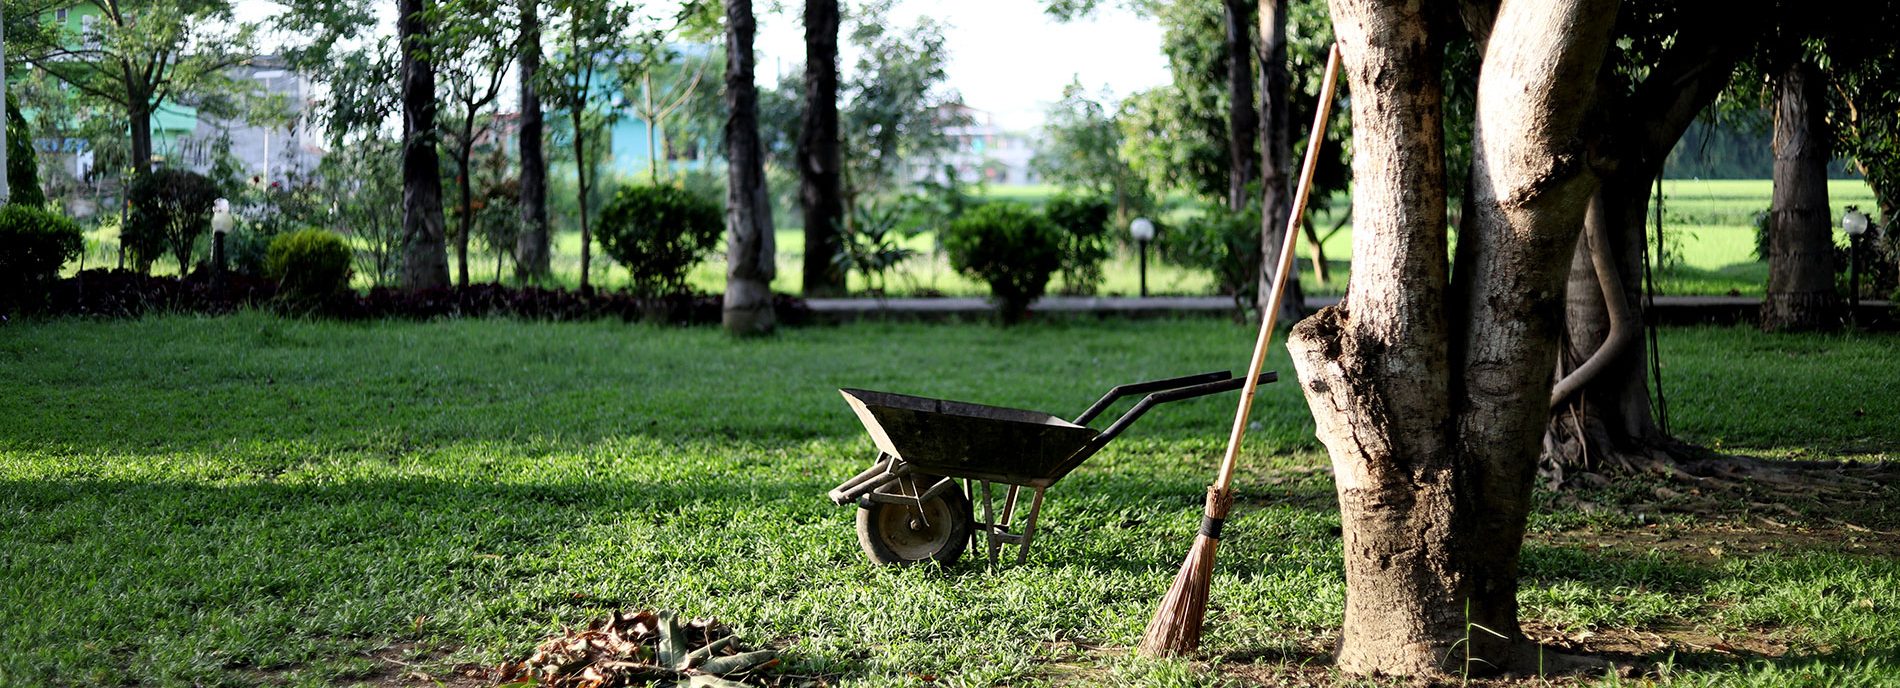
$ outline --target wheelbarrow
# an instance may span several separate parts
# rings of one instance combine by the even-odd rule
[[[1238,390],[1245,381],[1225,371],[1116,386],[1071,422],[1040,412],[847,388],[840,391],[880,451],[872,466],[828,492],[834,504],[857,504],[856,530],[862,550],[875,564],[908,564],[931,560],[947,565],[961,557],[967,547],[984,545],[991,565],[996,565],[1004,545],[1016,545],[1016,562],[1024,562],[1035,537],[1045,491],[1082,464],[1156,405]],[[1099,433],[1087,425],[1121,398],[1147,395]],[[1019,499],[1026,490],[1032,494],[1025,517],[1018,526]],[[981,497],[982,517],[977,520],[971,499]],[[1261,384],[1278,380],[1275,372],[1261,373]]]

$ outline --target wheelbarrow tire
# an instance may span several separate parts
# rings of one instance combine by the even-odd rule
[[[958,561],[969,542],[974,520],[971,503],[960,487],[953,487],[924,503],[924,519],[917,518],[915,506],[861,500],[856,519],[856,528],[860,546],[871,561],[880,565],[909,565],[931,560],[946,566]],[[917,482],[927,486],[937,479],[931,477]]]

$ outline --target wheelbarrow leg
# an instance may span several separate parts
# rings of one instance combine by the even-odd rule
[[[1043,502],[1045,488],[1036,488],[1034,494],[1019,546],[1017,561],[1019,566],[1024,564],[1034,539],[1039,512]]]
[[[985,530],[987,534],[986,550],[992,569],[996,566],[1001,542],[994,517],[993,506],[993,494],[990,481],[985,480],[981,482],[983,493],[983,503]]]

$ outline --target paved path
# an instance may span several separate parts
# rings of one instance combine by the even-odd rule
[[[1050,296],[1037,301],[1031,308],[1032,312],[1048,314],[1150,316],[1183,315],[1225,315],[1232,312],[1234,304],[1231,298],[1202,296],[1116,297],[1082,297]],[[850,320],[872,317],[917,318],[983,316],[993,312],[993,306],[983,298],[960,297],[956,298],[887,298],[812,299],[806,302],[819,319]],[[1656,298],[1657,316],[1666,321],[1731,320],[1759,308],[1761,300],[1757,297],[1704,296],[1662,296]],[[1308,310],[1336,304],[1339,297],[1317,296],[1305,300]],[[1891,305],[1888,301],[1861,301],[1862,310],[1887,311]]]

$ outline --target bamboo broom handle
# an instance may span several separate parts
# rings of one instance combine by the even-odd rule
[[[1326,70],[1311,132],[1303,160],[1299,184],[1286,228],[1268,303],[1262,314],[1262,323],[1252,355],[1226,452],[1214,489],[1223,493],[1229,488],[1257,389],[1260,375],[1280,308],[1285,285],[1291,275],[1298,232],[1310,194],[1310,189],[1334,95],[1340,56],[1336,42],[1330,50]]]

